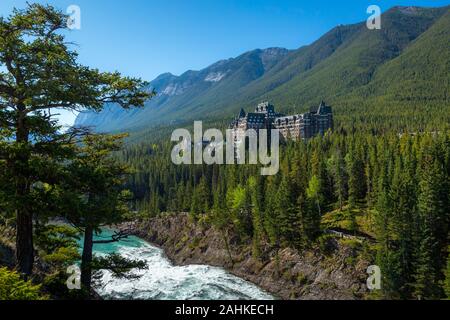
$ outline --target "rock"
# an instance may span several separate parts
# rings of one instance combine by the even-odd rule
[[[337,240],[332,240],[333,253],[325,255],[318,250],[311,249],[303,252],[290,248],[285,248],[277,252],[266,245],[263,250],[264,261],[257,261],[252,257],[251,242],[240,243],[235,239],[229,241],[230,253],[226,250],[226,245],[220,233],[213,228],[206,228],[191,222],[188,215],[184,213],[175,215],[166,214],[140,223],[127,224],[134,234],[150,242],[162,247],[170,260],[176,265],[205,264],[224,268],[233,274],[254,283],[263,289],[282,299],[321,300],[346,300],[363,299],[367,291],[365,283],[367,277],[365,271],[369,263],[356,259],[355,265],[347,265],[347,259],[354,256],[354,250],[341,245]]]

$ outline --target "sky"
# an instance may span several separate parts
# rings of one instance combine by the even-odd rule
[[[371,5],[378,5],[383,12],[396,5],[432,7],[450,5],[450,0],[313,0],[129,0],[125,1],[113,0],[52,0],[42,1],[20,0],[0,0],[0,16],[10,15],[12,8],[24,8],[27,2],[48,3],[64,11],[71,5],[77,5],[81,11],[81,29],[71,31],[68,35],[68,40],[76,43],[75,49],[79,54],[79,61],[83,64],[105,71],[119,71],[124,75],[138,77],[149,81],[162,73],[169,72],[178,75],[188,70],[199,70],[219,60],[235,57],[247,51],[258,48],[281,47],[292,49],[309,44],[337,25],[354,23],[366,20],[369,16],[366,9]],[[60,117],[61,123],[70,125],[76,115],[64,112]]]

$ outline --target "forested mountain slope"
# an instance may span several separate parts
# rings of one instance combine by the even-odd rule
[[[382,14],[382,30],[368,30],[365,22],[346,26],[338,26],[310,45],[292,51],[276,48],[248,52],[234,59],[220,61],[201,71],[189,71],[178,77],[170,74],[163,74],[150,83],[160,93],[141,110],[124,111],[112,104],[99,114],[85,113],[79,115],[75,125],[95,126],[98,131],[140,131],[157,126],[175,125],[195,120],[209,120],[228,119],[242,107],[251,108],[262,100],[271,100],[279,110],[286,112],[300,112],[323,99],[334,106],[338,121],[351,122],[363,114],[369,120],[375,113],[380,120],[384,118],[394,121],[417,110],[449,106],[450,34],[450,16],[449,7],[438,8],[396,7]],[[446,111],[444,119],[449,117]]]
[[[236,58],[220,61],[200,71],[188,71],[178,77],[169,73],[161,75],[151,82],[150,86],[157,91],[157,96],[148,102],[144,109],[123,111],[116,105],[109,105],[100,114],[90,113],[80,115],[76,121],[76,125],[95,125],[100,131],[104,131],[137,128],[141,128],[153,124],[164,123],[168,124],[185,120],[185,113],[193,116],[201,114],[215,106],[216,102],[228,99],[232,94],[256,79],[262,76],[287,54],[288,50],[280,48],[270,48],[263,50],[256,50],[245,53]]]

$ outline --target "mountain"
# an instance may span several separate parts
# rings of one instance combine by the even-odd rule
[[[270,48],[262,50],[254,50],[243,54],[236,58],[220,61],[200,71],[188,71],[179,76],[166,73],[159,76],[150,83],[150,87],[156,90],[157,96],[147,102],[144,109],[136,110],[123,110],[116,105],[106,105],[104,110],[99,113],[90,112],[82,113],[77,117],[75,125],[94,126],[100,131],[120,130],[132,128],[139,128],[164,122],[169,123],[174,123],[182,121],[187,113],[193,114],[200,114],[211,106],[215,105],[216,101],[229,99],[229,95],[259,78],[265,74],[290,52],[282,48]]]
[[[164,73],[150,83],[158,91],[158,96],[147,103],[144,109],[125,111],[114,105],[109,105],[100,113],[87,112],[79,115],[75,125],[95,126],[98,131],[141,130],[159,125],[174,125],[202,119],[230,119],[241,107],[250,108],[262,100],[271,100],[282,112],[300,112],[324,99],[334,106],[339,119],[344,120],[351,114],[362,114],[373,112],[387,113],[391,116],[418,107],[427,107],[430,103],[449,106],[450,34],[450,6],[440,8],[395,7],[382,14],[382,30],[368,30],[365,22],[334,28],[312,44],[290,51],[279,48],[273,48],[248,52],[236,58],[220,61],[200,71],[188,71],[180,76]]]
[[[269,92],[269,97],[284,104],[299,105],[316,102],[319,97],[342,102],[353,97],[368,98],[387,96],[405,99],[415,99],[418,94],[437,95],[429,98],[445,98],[442,92],[449,89],[448,82],[448,75],[450,59],[450,29],[448,25],[450,21],[449,7],[433,9],[413,7],[395,7],[382,15],[382,30],[368,30],[364,23],[348,26],[341,26],[334,29],[303,52],[295,52],[300,57],[275,75],[271,75],[255,85],[261,93],[274,83],[274,79],[287,78],[298,65],[303,67],[289,79]],[[310,61],[316,54],[313,50],[320,52],[325,49],[329,56],[310,66],[304,61]],[[419,89],[405,92],[404,88],[414,84],[410,89]],[[431,82],[433,90],[429,90]]]

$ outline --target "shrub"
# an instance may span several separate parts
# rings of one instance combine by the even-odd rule
[[[51,296],[51,299],[62,300],[83,300],[88,299],[89,295],[87,291],[83,288],[79,290],[69,290],[66,283],[68,276],[64,271],[60,271],[54,274],[46,276],[43,282],[42,288],[46,292]]]
[[[351,248],[352,249],[358,249],[362,247],[362,245],[360,241],[355,239],[341,239],[340,242],[343,245]]]
[[[22,280],[17,272],[10,271],[6,268],[0,268],[0,300],[44,300],[45,298],[40,293],[40,285],[33,285],[30,281],[26,281]]]
[[[334,246],[331,240],[335,238],[334,235],[324,234],[318,238],[318,244],[321,252],[327,255],[332,253],[334,250]]]
[[[309,281],[306,275],[305,275],[301,272],[299,272],[297,276],[297,281],[300,285],[304,285],[308,284]]]

